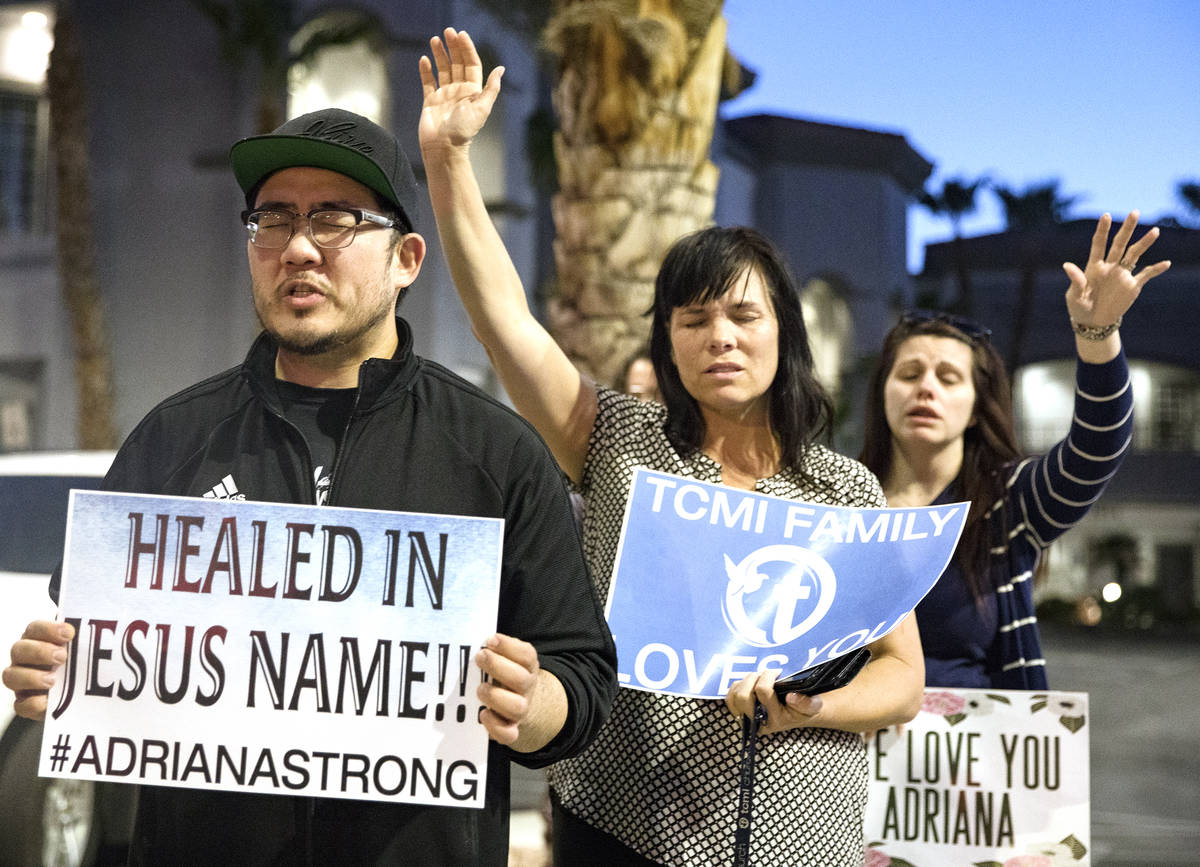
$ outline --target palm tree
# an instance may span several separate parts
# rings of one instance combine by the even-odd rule
[[[223,2],[219,0],[192,0],[194,6],[206,15],[216,28],[225,60],[236,67],[244,64],[248,57],[258,64],[256,111],[256,133],[268,133],[284,122],[289,62],[287,44],[294,31],[296,13],[294,0],[251,0]]]
[[[47,72],[47,89],[50,105],[50,149],[55,171],[57,260],[62,292],[71,323],[77,393],[76,439],[79,449],[114,449],[116,440],[113,418],[113,385],[111,353],[96,268],[86,104],[86,91],[73,4],[65,1],[57,6],[54,28],[54,43]]]
[[[1184,203],[1191,216],[1194,221],[1200,221],[1200,180],[1192,180],[1188,181],[1182,181],[1177,185],[1176,190],[1178,196]]]
[[[990,182],[984,177],[968,182],[964,177],[946,179],[938,191],[924,191],[917,201],[935,215],[944,215],[950,220],[953,234],[952,250],[958,284],[958,295],[954,302],[946,307],[966,316],[974,316],[974,302],[969,269],[965,254],[962,231],[962,219],[976,210],[976,196],[979,189]]]
[[[256,133],[269,133],[285,121],[289,71],[295,65],[312,59],[324,47],[349,44],[375,32],[375,25],[365,16],[351,16],[344,25],[316,28],[300,46],[293,48],[291,44],[300,16],[297,0],[192,0],[193,5],[207,17],[217,30],[225,61],[238,68],[251,63],[257,64]]]
[[[1011,231],[1021,231],[1043,229],[1064,222],[1070,209],[1078,199],[1078,196],[1062,197],[1059,189],[1060,181],[1053,180],[1038,184],[1033,184],[1020,193],[1001,184],[993,187],[1002,204],[1007,228]]]
[[[1012,333],[1007,362],[1010,373],[1015,371],[1022,359],[1023,347],[1032,314],[1036,280],[1044,246],[1045,230],[1064,221],[1077,196],[1063,197],[1060,192],[1058,180],[1032,185],[1019,192],[1000,184],[993,187],[1003,207],[1007,230],[1019,236],[1019,259],[1021,272],[1017,301],[1014,311]]]
[[[541,29],[542,43],[554,60],[552,101],[558,122],[553,134],[558,186],[552,198],[557,278],[549,306],[549,329],[580,369],[600,382],[615,383],[622,363],[649,335],[644,313],[652,301],[654,278],[669,245],[681,235],[712,222],[718,172],[710,157],[710,146],[723,84],[727,94],[738,89],[740,67],[728,57],[721,0],[479,0],[479,5]]]

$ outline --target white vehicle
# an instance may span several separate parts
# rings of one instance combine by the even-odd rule
[[[4,688],[0,702],[0,863],[18,865],[60,865],[74,867],[116,858],[124,862],[123,850],[127,847],[135,790],[129,786],[37,777],[37,768],[43,725],[13,716],[12,693]],[[113,452],[46,452],[0,455],[0,668],[9,664],[8,650],[34,619],[55,619],[55,607],[47,592],[50,574],[61,560],[69,490],[97,488],[113,457]]]

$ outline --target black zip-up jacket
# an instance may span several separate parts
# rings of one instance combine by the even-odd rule
[[[505,865],[507,861],[510,759],[537,768],[581,752],[605,722],[616,690],[615,649],[589,580],[563,478],[540,436],[518,415],[441,366],[412,354],[411,329],[398,317],[399,348],[393,359],[370,359],[360,367],[358,396],[336,457],[328,505],[497,518],[506,521],[497,631],[529,641],[538,649],[540,665],[560,679],[569,700],[569,714],[562,730],[544,749],[526,755],[489,742],[486,805],[483,810],[155,787],[141,788],[130,861],[148,864],[359,864]],[[265,334],[256,341],[242,365],[193,386],[162,402],[137,426],[120,449],[104,484],[107,490],[200,497],[229,477],[247,500],[315,504],[313,469],[303,435],[283,417],[274,379],[275,345]]]

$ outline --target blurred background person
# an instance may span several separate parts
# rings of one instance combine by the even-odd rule
[[[649,344],[644,344],[632,354],[623,367],[621,376],[620,385],[624,392],[643,400],[660,401],[661,397],[650,351]]]

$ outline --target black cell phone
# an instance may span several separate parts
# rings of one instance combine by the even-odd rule
[[[871,655],[868,648],[862,647],[852,652],[778,681],[774,685],[776,695],[782,699],[788,692],[798,692],[805,695],[814,695],[842,687],[849,683],[865,665]]]

